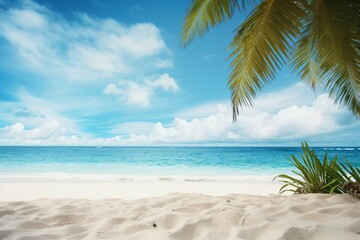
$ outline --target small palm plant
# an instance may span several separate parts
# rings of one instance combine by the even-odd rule
[[[349,193],[353,195],[358,196],[360,199],[360,169],[356,167],[353,167],[346,159],[346,165],[341,163],[340,163],[343,169],[339,168],[339,171],[343,178],[345,182],[343,184],[344,189]]]
[[[333,159],[329,159],[327,153],[321,161],[315,151],[310,148],[307,142],[303,142],[302,147],[303,153],[301,161],[292,155],[291,161],[298,171],[291,171],[297,176],[292,176],[285,174],[280,174],[273,179],[279,178],[281,182],[285,183],[280,189],[280,193],[286,192],[303,193],[336,193],[334,194],[343,193],[350,193],[357,196],[360,192],[360,169],[352,166],[347,160],[345,164],[337,162],[339,161],[336,155]]]
[[[342,184],[338,175],[334,180],[334,173],[337,173],[337,157],[329,160],[326,153],[322,161],[319,158],[314,150],[311,150],[307,142],[302,143],[303,154],[302,158],[303,162],[299,161],[293,154],[291,161],[293,165],[301,172],[293,171],[292,172],[301,178],[294,177],[289,175],[282,174],[275,177],[282,179],[281,182],[286,183],[280,188],[280,193],[286,192],[288,191],[298,193],[342,193],[341,185]],[[295,188],[286,188],[290,186]]]

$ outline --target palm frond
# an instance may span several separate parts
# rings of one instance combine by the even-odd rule
[[[231,73],[228,80],[228,86],[231,91],[234,121],[236,120],[240,107],[253,105],[253,99],[258,91],[274,79],[276,72],[288,58],[290,46],[296,43],[292,60],[292,67],[300,72],[302,79],[314,89],[318,87],[328,90],[331,98],[341,106],[346,106],[359,118],[360,116],[360,2],[356,0],[230,0],[193,0],[189,8],[183,25],[182,38],[182,43],[184,47],[196,37],[201,36],[211,28],[232,18],[236,9],[243,10],[247,8],[256,6],[249,16],[236,31],[233,41],[230,45]]]
[[[195,37],[201,36],[211,28],[230,19],[233,15],[235,11],[239,6],[237,0],[194,0],[188,9],[186,15],[185,20],[183,24],[182,31],[182,44],[184,47],[190,43]],[[242,1],[242,6],[245,7],[245,1]]]
[[[276,71],[282,66],[287,58],[292,41],[300,34],[302,26],[302,20],[306,14],[305,8],[306,0],[292,1],[294,0],[264,0],[255,8],[251,14],[238,29],[236,34],[230,46],[232,51],[229,58],[232,60],[231,65],[232,71],[227,82],[231,92],[234,121],[239,113],[239,106],[253,106],[252,99],[256,96],[256,92],[262,89],[264,85],[272,81],[275,76]]]
[[[324,0],[315,0],[312,6],[312,10],[314,15],[314,21],[311,22],[313,43],[317,54],[321,71],[319,77],[323,79],[325,88],[329,90],[330,95],[336,103],[349,108],[356,116],[360,117],[360,31],[358,22],[359,16],[360,2],[353,0],[334,0],[330,1]]]
[[[311,24],[313,16],[308,7],[307,11],[309,14],[303,21],[304,26],[303,31],[301,36],[298,40],[294,48],[291,58],[291,63],[292,69],[299,70],[302,79],[306,84],[310,85],[313,90],[317,89],[321,79],[319,76],[320,72],[318,56],[315,50],[314,41],[314,34],[310,31],[314,29],[311,28]]]

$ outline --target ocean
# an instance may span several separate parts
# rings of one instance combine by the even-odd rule
[[[293,147],[0,147],[0,181],[7,182],[26,181],[30,182],[45,181],[270,181],[277,175],[283,173],[290,173],[293,168],[289,160],[292,154],[301,157],[301,148]],[[314,149],[322,157],[327,151],[330,157],[338,156],[341,161],[345,158],[354,165],[360,167],[360,147],[354,147],[319,147]]]

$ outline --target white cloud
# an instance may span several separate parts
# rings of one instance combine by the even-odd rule
[[[141,84],[135,83],[129,82],[131,83],[125,83],[120,86],[124,88],[123,92],[123,96],[129,105],[136,105],[141,107],[145,107],[149,106],[150,102],[150,97],[152,90],[153,89],[147,86],[142,86]]]
[[[152,24],[144,23],[140,23],[142,24],[137,24],[127,29],[126,33],[119,37],[114,43],[114,49],[121,50],[123,49],[131,54],[136,57],[144,57],[151,56],[155,55],[165,49],[165,44],[161,38],[159,29]]]
[[[8,15],[9,13],[9,20],[11,20],[14,24],[15,25],[20,28],[31,29],[39,30],[40,29],[46,29],[47,25],[47,21],[46,17],[33,10],[27,10],[11,9],[13,10],[9,10]]]
[[[168,59],[156,59],[155,63],[155,67],[158,68],[168,68],[173,67],[173,61],[171,59],[167,58]]]
[[[97,49],[93,47],[85,46],[81,44],[74,44],[71,51],[68,54],[71,60],[76,64],[78,68],[85,69],[90,72],[92,71],[105,73],[126,72],[130,69],[129,68],[118,53],[104,50],[102,49]]]
[[[0,37],[4,38],[12,47],[22,61],[21,69],[26,68],[41,74],[55,78],[78,79],[83,80],[105,78],[115,78],[120,74],[129,74],[134,70],[131,66],[137,66],[137,72],[146,63],[152,63],[156,59],[167,56],[169,52],[161,36],[160,30],[153,23],[140,23],[127,26],[111,18],[104,19],[94,18],[82,13],[75,14],[73,19],[69,20],[57,13],[41,5],[31,1],[22,1],[12,5],[0,13]],[[168,58],[162,65],[168,65],[173,62]]]
[[[113,95],[117,95],[121,94],[121,91],[118,89],[116,84],[112,83],[108,84],[106,88],[103,91],[103,93]]]
[[[72,119],[63,115],[62,112],[71,109],[65,109],[67,104],[63,103],[64,104],[55,104],[38,97],[32,95],[24,90],[19,90],[15,95],[17,102],[0,102],[0,117],[1,121],[6,122],[15,123],[7,130],[21,130],[21,126],[25,127],[32,129],[42,126],[49,126],[49,123],[56,123],[63,128],[66,126],[67,132],[75,133],[77,134],[81,133],[77,126],[76,122]],[[69,104],[76,105],[73,101]]]
[[[132,105],[143,107],[148,107],[150,104],[150,98],[158,88],[164,91],[171,91],[176,92],[180,89],[175,79],[171,77],[166,73],[157,77],[145,78],[140,81],[121,81],[116,84],[112,83],[108,84],[106,88],[102,92],[106,94],[118,96],[120,100]]]
[[[240,143],[280,141],[295,140],[312,137],[347,129],[355,126],[359,127],[359,124],[353,119],[352,124],[344,123],[341,121],[346,111],[338,109],[327,96],[327,93],[317,97],[312,104],[299,106],[295,105],[290,105],[280,110],[273,112],[273,108],[266,111],[260,110],[256,108],[241,110],[237,123],[232,123],[230,105],[218,104],[216,105],[212,104],[212,113],[206,116],[195,118],[188,120],[176,117],[168,126],[158,123],[154,126],[149,134],[145,135],[134,134],[129,137],[130,142],[160,143],[167,144],[172,143],[225,142]],[[350,112],[347,117],[352,117]]]
[[[284,89],[269,93],[264,92],[256,99],[254,104],[254,108],[243,108],[242,113],[249,114],[255,110],[260,111],[270,112],[274,112],[292,105],[309,105],[312,103],[316,96],[314,93],[301,82],[300,82]],[[209,103],[181,111],[177,114],[181,117],[186,119],[191,118],[198,117],[204,117],[212,114],[215,112],[221,112],[229,108],[230,104],[229,102],[217,102],[215,103]]]
[[[240,114],[238,122],[236,125],[238,125],[239,134],[244,134],[253,139],[274,139],[278,138],[283,139],[289,139],[300,138],[335,131],[344,127],[337,123],[337,115],[341,113],[328,97],[326,93],[316,98],[312,105],[303,105],[301,106],[293,105],[280,110],[273,114],[266,112],[259,112],[250,117],[246,115],[245,116]]]
[[[59,123],[56,121],[50,121],[39,127],[31,129],[32,130],[26,130],[24,125],[21,123],[16,123],[12,125],[0,129],[0,134],[1,138],[8,138],[13,140],[17,139],[22,140],[33,140],[46,139],[46,140],[51,137],[61,136],[65,134],[66,134],[66,132],[65,128],[61,127]]]
[[[159,77],[155,79],[151,80],[145,80],[145,84],[146,84],[151,87],[156,88],[160,88],[166,91],[170,90],[173,91],[177,91],[179,90],[179,86],[177,84],[175,79],[171,77],[170,76],[170,75],[166,73],[164,74],[163,74]]]
[[[255,100],[255,108],[242,109],[237,122],[233,124],[231,114],[230,103],[215,103],[198,107],[179,113],[170,123],[128,122],[117,124],[110,132],[116,135],[106,138],[95,138],[68,127],[68,123],[58,116],[56,120],[51,120],[51,115],[47,113],[43,121],[35,127],[31,128],[20,122],[4,127],[0,131],[0,145],[124,145],[172,145],[195,144],[225,144],[236,145],[263,144],[270,145],[274,143],[282,145],[290,145],[304,140],[313,141],[323,145],[353,145],[360,136],[360,124],[347,110],[339,109],[325,93],[308,100],[304,98],[303,87],[297,84],[289,88],[281,91],[281,95],[277,92],[267,94]],[[273,102],[281,102],[285,97],[287,100],[282,107],[272,105]],[[31,109],[36,116],[36,109]],[[293,104],[297,101],[301,104]],[[32,103],[37,102],[33,99]]]

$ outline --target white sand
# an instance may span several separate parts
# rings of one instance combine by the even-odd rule
[[[279,184],[241,183],[158,183],[0,183],[0,239],[142,239],[146,240],[181,239],[187,240],[196,239],[262,239],[266,240],[277,239],[302,240],[313,239],[344,239],[348,240],[360,239],[360,200],[348,195],[326,195],[318,194],[283,196],[275,194],[264,196],[247,195],[242,193],[268,194],[277,192]],[[191,193],[174,193],[163,196],[169,192],[194,192],[228,196],[210,196]],[[29,201],[16,201],[36,199],[40,197],[48,198]],[[137,199],[145,196],[152,196],[151,198]],[[120,197],[128,200],[113,199]],[[110,199],[97,200],[105,197]],[[242,194],[227,194],[233,192]],[[94,199],[87,200],[78,198]]]
[[[166,181],[162,182],[158,181],[156,182],[80,182],[36,182],[26,183],[22,182],[16,183],[8,183],[0,182],[0,201],[29,201],[41,198],[76,198],[97,200],[107,198],[119,198],[127,200],[132,200],[141,198],[163,196],[170,193],[198,193],[219,196],[234,193],[238,193],[258,195],[265,195],[278,193],[281,184],[274,182],[256,182],[252,183],[238,182],[176,182]]]

